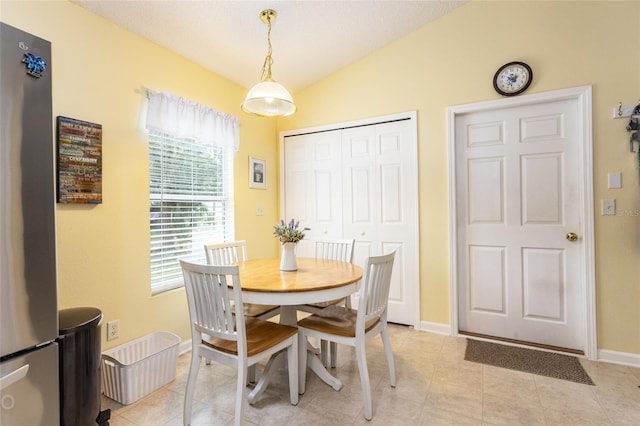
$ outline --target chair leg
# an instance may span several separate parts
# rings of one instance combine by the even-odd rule
[[[248,375],[247,384],[251,383],[255,383],[256,373],[256,366],[255,364],[251,366],[250,366],[248,370]]]
[[[330,342],[330,352],[331,368],[336,368],[337,366],[337,346],[338,346],[336,342]]]
[[[328,346],[328,341],[324,340],[320,340],[320,357],[322,364],[326,367],[330,366],[329,365]]]
[[[298,336],[294,336],[292,344],[287,350],[288,374],[289,378],[290,396],[291,404],[295,406],[299,401],[298,386],[299,388],[299,380],[298,376],[299,374],[298,349],[299,351],[298,342]]]
[[[247,389],[246,384],[248,373],[248,369],[246,361],[242,365],[238,364],[237,379],[237,383],[235,409],[235,415],[234,422],[235,426],[239,426],[241,425],[247,398]]]
[[[183,422],[184,426],[188,426],[191,422],[192,404],[198,372],[201,361],[201,357],[193,352],[195,351],[192,350],[191,360],[189,372],[187,382],[185,396],[184,401]]]
[[[371,420],[372,416],[372,410],[371,393],[365,349],[365,341],[357,342],[355,347],[361,383],[363,400],[364,410],[364,416],[366,420]]]
[[[299,331],[298,336],[298,384],[298,392],[301,396],[305,392],[306,380],[307,358],[307,337],[303,333]]]
[[[396,386],[395,365],[392,351],[388,334],[388,329],[385,323],[381,335],[385,351],[388,364],[390,377],[390,383],[391,387],[395,388]]]

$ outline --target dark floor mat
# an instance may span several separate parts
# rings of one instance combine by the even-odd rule
[[[595,385],[575,356],[554,353],[481,341],[468,339],[465,355],[465,360],[519,371],[586,384]]]

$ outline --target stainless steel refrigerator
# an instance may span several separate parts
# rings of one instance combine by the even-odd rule
[[[50,42],[0,22],[0,313],[0,426],[15,426],[59,425],[58,347],[55,341],[58,334],[57,284],[56,275],[54,148],[52,106],[51,46]]]

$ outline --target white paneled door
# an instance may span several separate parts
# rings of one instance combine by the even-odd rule
[[[301,225],[312,229],[305,233],[306,237],[297,246],[297,256],[313,257],[315,253],[315,239],[341,239],[342,235],[342,155],[341,136],[339,131],[326,132],[310,133],[287,137],[284,146],[283,178],[285,191],[283,196],[284,206],[284,218],[299,220]]]
[[[579,102],[575,99],[559,99],[524,105],[483,110],[457,115],[455,121],[457,235],[458,327],[461,331],[585,351],[585,263],[584,216],[581,210],[584,192],[581,148],[583,136]]]
[[[388,306],[388,319],[392,322],[414,325],[419,306],[415,289],[419,285],[418,266],[418,240],[416,147],[411,128],[414,123],[406,120],[342,130],[343,164],[343,222],[345,238],[355,239],[354,262],[363,265],[367,256],[386,254],[396,250]]]
[[[283,201],[285,216],[299,218],[304,225],[312,228],[298,248],[298,256],[313,256],[313,241],[326,238],[355,239],[354,262],[363,266],[367,257],[396,251],[389,302],[388,318],[390,322],[419,326],[419,291],[417,149],[415,115],[410,119],[391,120],[363,125],[341,126],[337,129],[307,129],[284,137],[283,182]]]

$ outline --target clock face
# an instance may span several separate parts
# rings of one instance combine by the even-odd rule
[[[531,68],[526,64],[522,62],[511,62],[500,67],[494,76],[493,84],[496,91],[502,95],[507,96],[513,96],[522,93],[528,88],[532,81],[533,75]]]

